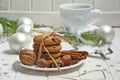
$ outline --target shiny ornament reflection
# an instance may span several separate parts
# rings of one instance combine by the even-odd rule
[[[15,33],[9,37],[8,40],[9,45],[11,49],[15,52],[19,52],[19,50],[21,50],[23,48],[28,46],[29,42],[27,36],[23,33]]]
[[[30,32],[31,29],[34,29],[29,25],[23,24],[19,26],[16,31],[17,32],[25,33],[28,37],[29,41],[31,41],[31,37],[32,39]]]
[[[103,36],[106,40],[106,42],[110,42],[114,39],[115,33],[113,28],[111,28],[113,27],[108,25],[104,25],[102,26],[96,30],[96,33],[99,35]]]
[[[30,18],[26,17],[23,17],[19,18],[17,22],[17,26],[19,26],[23,24],[30,25],[33,29],[34,23],[33,22]]]
[[[1,23],[0,25],[0,35],[4,34],[3,33],[3,27]]]
[[[16,31],[17,32],[19,32],[24,33],[29,35],[30,34],[30,30],[33,29],[30,25],[23,24],[19,26],[18,27]]]

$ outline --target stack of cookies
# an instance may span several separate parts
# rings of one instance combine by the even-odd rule
[[[44,41],[43,41],[46,48],[52,57],[53,57],[57,64],[60,64],[61,59],[61,55],[60,51],[62,47],[61,44],[61,39],[56,36],[52,35],[50,36],[48,36],[44,38]],[[40,58],[38,59],[44,59],[47,63],[47,67],[56,67],[55,64],[55,63],[51,58],[43,46],[42,46],[41,50],[42,54]],[[41,43],[42,41],[43,35],[39,35],[39,36],[34,37],[33,42],[34,40],[33,49],[33,50],[37,57],[40,53],[39,52]]]
[[[34,42],[33,45],[33,50],[28,49],[24,49],[20,51],[19,58],[21,62],[22,63],[26,65],[33,66],[31,65],[36,65],[40,67],[55,68],[56,66],[59,70],[59,67],[69,66],[77,63],[81,60],[83,60],[87,58],[88,54],[88,52],[87,51],[71,50],[61,50],[62,46],[61,45],[61,39],[64,39],[65,41],[64,37],[61,36],[55,33],[48,34],[42,33],[40,34],[39,35],[34,37],[33,42]]]

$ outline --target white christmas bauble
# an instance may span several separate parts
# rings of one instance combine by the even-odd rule
[[[31,37],[32,39],[30,32],[30,30],[33,28],[29,25],[23,24],[19,26],[16,31],[17,32],[25,33],[28,37],[28,40],[31,41]]]
[[[14,52],[18,52],[23,48],[27,47],[29,43],[29,42],[27,37],[28,36],[23,33],[16,33],[12,34],[8,39],[8,42],[10,47]]]
[[[23,24],[19,26],[18,27],[16,31],[17,32],[21,32],[26,34],[30,34],[30,30],[33,29],[30,25]]]
[[[1,23],[0,25],[0,35],[4,34],[3,33],[3,27]]]
[[[110,42],[114,39],[115,33],[113,28],[111,28],[113,27],[108,25],[104,25],[102,26],[96,30],[96,33],[99,35],[103,36],[106,40],[106,42]]]
[[[20,18],[19,18],[17,22],[17,26],[21,26],[19,25],[24,24],[30,25],[33,29],[34,24],[32,20],[30,18],[26,17],[22,17]]]

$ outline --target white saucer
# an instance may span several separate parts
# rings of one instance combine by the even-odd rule
[[[88,27],[87,27],[83,30],[78,31],[78,34],[82,32],[91,31],[92,31],[99,28],[98,26],[94,25],[88,25]]]

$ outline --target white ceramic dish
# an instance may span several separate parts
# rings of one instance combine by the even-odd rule
[[[18,65],[28,69],[36,70],[43,71],[58,71],[58,69],[56,68],[44,68],[36,66],[37,65],[30,66],[22,64],[20,60],[19,61],[19,57],[17,57],[17,63]],[[76,64],[64,67],[60,67],[61,70],[71,69],[81,65],[82,63],[83,65],[84,60],[82,60],[77,63]],[[62,50],[69,50],[74,49],[70,44],[64,41],[63,40],[61,44],[62,46]],[[28,49],[32,49],[33,42],[32,41],[28,47]]]
[[[56,68],[47,68],[37,67],[36,65],[30,66],[22,64],[20,60],[19,61],[19,57],[18,56],[17,61],[18,65],[28,69],[36,70],[43,71],[58,71],[58,69]],[[74,68],[83,64],[83,61],[84,60],[80,61],[77,63],[76,64],[64,67],[60,67],[61,70],[65,70]]]

